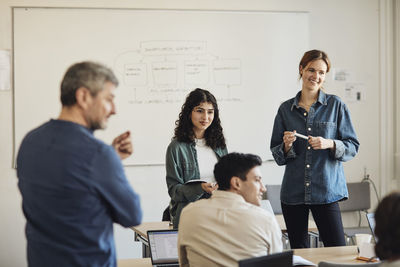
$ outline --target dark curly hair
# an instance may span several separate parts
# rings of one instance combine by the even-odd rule
[[[375,212],[375,229],[374,231],[377,238],[377,242],[375,248],[376,255],[382,260],[395,259],[400,257],[400,192],[393,192],[385,197],[379,204]]]
[[[189,94],[186,98],[185,102],[182,106],[181,111],[179,115],[179,119],[175,123],[176,127],[173,139],[175,139],[181,142],[185,142],[189,143],[193,142],[195,137],[193,129],[193,124],[191,118],[191,114],[193,109],[197,106],[204,102],[208,102],[212,104],[214,109],[214,118],[210,126],[206,130],[204,136],[207,146],[208,146],[214,149],[218,147],[221,148],[225,148],[226,146],[224,135],[219,116],[219,111],[216,99],[209,91],[203,89],[197,88],[189,93]]]

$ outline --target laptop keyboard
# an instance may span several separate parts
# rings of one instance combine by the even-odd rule
[[[155,265],[158,267],[179,267],[179,264],[162,264],[160,265]]]

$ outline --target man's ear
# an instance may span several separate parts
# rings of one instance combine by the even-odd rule
[[[233,176],[230,181],[230,183],[231,189],[238,190],[240,190],[241,184],[241,179],[239,177]]]
[[[87,109],[89,105],[89,101],[91,100],[91,96],[89,91],[87,88],[83,87],[79,87],[76,91],[75,96],[76,98],[76,102],[78,106],[85,110],[86,109]]]

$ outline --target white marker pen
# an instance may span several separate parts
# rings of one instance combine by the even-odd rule
[[[297,137],[308,140],[308,137],[304,135],[300,134],[296,132],[294,135]]]

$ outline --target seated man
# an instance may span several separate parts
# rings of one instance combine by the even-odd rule
[[[178,239],[178,252],[181,266],[237,266],[239,260],[282,251],[281,231],[274,215],[259,207],[261,203],[262,195],[266,190],[261,179],[261,173],[259,167],[262,163],[261,159],[256,155],[235,153],[230,153],[219,160],[214,169],[214,174],[219,187],[212,195],[211,199],[203,199],[190,204],[184,208],[181,215]]]

